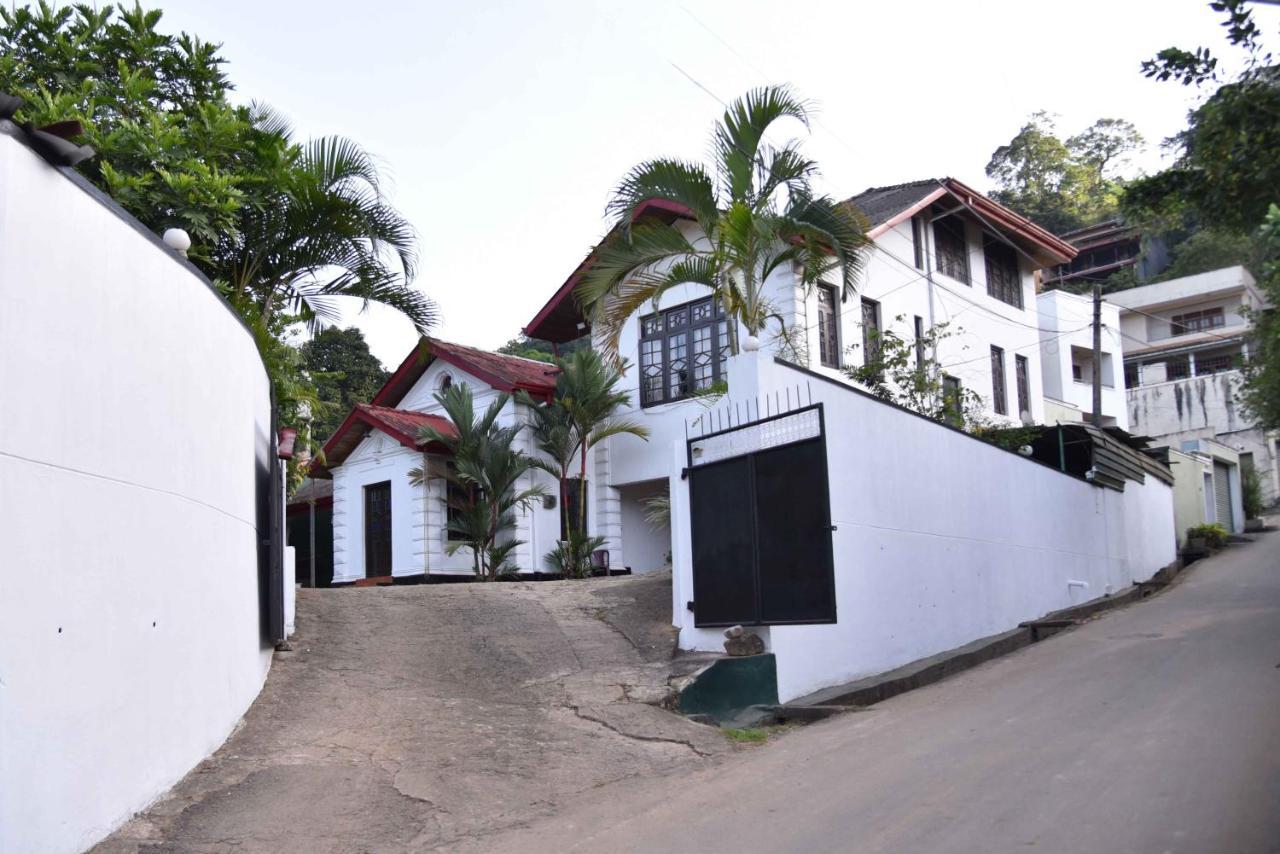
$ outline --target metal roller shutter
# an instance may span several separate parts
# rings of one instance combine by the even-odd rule
[[[1214,470],[1214,489],[1217,521],[1229,531],[1232,530],[1231,508],[1229,478],[1229,466],[1215,461],[1213,466]]]

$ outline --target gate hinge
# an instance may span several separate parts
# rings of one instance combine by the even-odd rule
[[[693,600],[689,600],[686,604],[687,610],[691,612],[695,612],[695,604]]]
[[[690,469],[687,467],[681,468],[681,480],[687,480],[688,478]]]
[[[832,524],[828,527],[830,531],[834,532],[838,530],[838,526],[834,524]]]

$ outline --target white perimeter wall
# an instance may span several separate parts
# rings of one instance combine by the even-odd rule
[[[1148,577],[1176,558],[1172,489],[1155,478],[1127,485],[1123,493],[1097,487],[893,407],[773,362],[770,358],[735,357],[731,368],[742,389],[756,370],[760,389],[801,385],[824,404],[831,489],[838,623],[830,625],[773,626],[762,632],[777,657],[780,695],[783,702],[828,686],[881,672],[1016,627],[1019,622],[1114,591]],[[684,450],[676,443],[667,450],[673,473],[674,611],[682,648],[722,650],[721,631],[696,629],[684,602],[692,597],[692,574],[687,517],[688,487],[679,476]]]
[[[78,851],[90,846],[164,791],[221,744],[260,689],[271,661],[260,630],[255,467],[266,464],[271,443],[268,382],[250,335],[195,274],[0,129],[0,527],[0,847],[5,854]]]

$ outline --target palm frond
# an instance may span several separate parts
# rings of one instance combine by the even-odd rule
[[[643,202],[656,199],[669,201],[687,208],[705,228],[716,220],[717,212],[714,180],[700,164],[671,159],[655,159],[636,166],[620,182],[606,208],[607,213],[623,226],[624,233],[632,228],[636,208]]]
[[[752,196],[753,183],[756,175],[758,154],[763,137],[773,123],[784,118],[794,118],[808,128],[810,104],[797,97],[788,86],[771,86],[752,90],[728,106],[714,136],[718,170],[731,199],[746,200]]]

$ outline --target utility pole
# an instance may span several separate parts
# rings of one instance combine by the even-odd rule
[[[1092,421],[1095,426],[1100,428],[1102,424],[1102,385],[1101,314],[1102,294],[1100,282],[1093,285],[1093,336],[1092,359]]]

